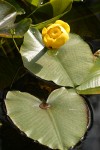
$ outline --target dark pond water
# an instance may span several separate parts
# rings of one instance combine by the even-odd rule
[[[79,148],[73,149],[76,150],[100,150],[100,95],[92,95],[94,96],[90,96],[88,99],[92,107],[93,113],[93,119],[92,126],[88,132],[86,138],[85,136],[85,140],[80,144]]]

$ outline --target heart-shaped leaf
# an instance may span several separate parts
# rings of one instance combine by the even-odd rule
[[[21,131],[25,132],[27,136],[33,139],[38,141],[42,144],[49,146],[51,148],[55,149],[68,150],[69,148],[74,146],[84,135],[87,129],[87,128],[89,121],[89,117],[88,108],[83,98],[81,97],[73,90],[72,89],[68,90],[64,88],[62,88],[54,91],[50,94],[47,100],[47,105],[48,103],[49,107],[44,107],[44,109],[41,108],[41,101],[37,98],[27,93],[22,93],[18,91],[16,91],[8,92],[6,99],[6,105],[8,114],[14,123]]]
[[[55,55],[51,54],[52,51],[51,51],[47,49],[47,53],[45,47],[43,50],[42,40],[40,44],[40,42],[35,35],[38,33],[38,36],[41,37],[41,35],[37,30],[33,29],[31,30],[30,30],[26,33],[24,38],[24,42],[21,48],[21,54],[23,58],[24,66],[31,71],[31,72],[45,80],[51,80],[57,84],[63,86],[69,86],[73,87],[81,84],[84,80],[85,79],[94,63],[93,60],[93,56],[90,48],[88,44],[81,39],[78,35],[74,34],[70,34],[70,38],[68,42],[59,49]]]

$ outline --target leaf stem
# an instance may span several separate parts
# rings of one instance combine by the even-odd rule
[[[12,37],[13,41],[17,50],[20,51],[14,38],[15,30],[13,29],[10,30]]]
[[[42,109],[48,109],[52,106],[51,105],[45,102],[43,102],[38,106]]]

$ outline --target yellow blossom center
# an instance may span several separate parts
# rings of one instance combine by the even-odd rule
[[[50,37],[51,38],[55,39],[59,37],[62,33],[60,28],[59,27],[56,27],[49,29],[48,33]]]

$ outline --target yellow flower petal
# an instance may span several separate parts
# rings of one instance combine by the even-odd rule
[[[58,20],[54,23],[57,24],[58,24],[62,26],[66,31],[67,32],[69,33],[70,31],[70,26],[65,22],[61,20]]]
[[[47,28],[44,27],[42,30],[42,36],[44,36],[47,32]]]
[[[46,34],[43,39],[43,41],[47,48],[48,46],[48,48],[52,47],[52,45],[54,41],[52,38],[50,38],[48,34]]]
[[[59,26],[60,25],[55,24],[51,24],[51,25],[47,27],[47,31],[51,29],[52,28]]]
[[[63,32],[60,37],[59,35],[59,39],[58,37],[52,44],[52,48],[55,48],[53,49],[57,48],[56,49],[58,48],[65,44],[69,39],[69,37],[68,33],[64,34]]]
[[[66,42],[69,38],[69,34],[68,34],[70,31],[70,26],[65,22],[61,20],[57,20],[54,24],[50,24],[47,28],[44,27],[42,31],[42,38],[44,43],[46,47],[50,48],[57,49],[61,46],[66,43]]]
[[[47,32],[51,38],[56,39],[57,38],[62,34],[61,29],[59,26],[55,26],[57,27],[52,28]]]

